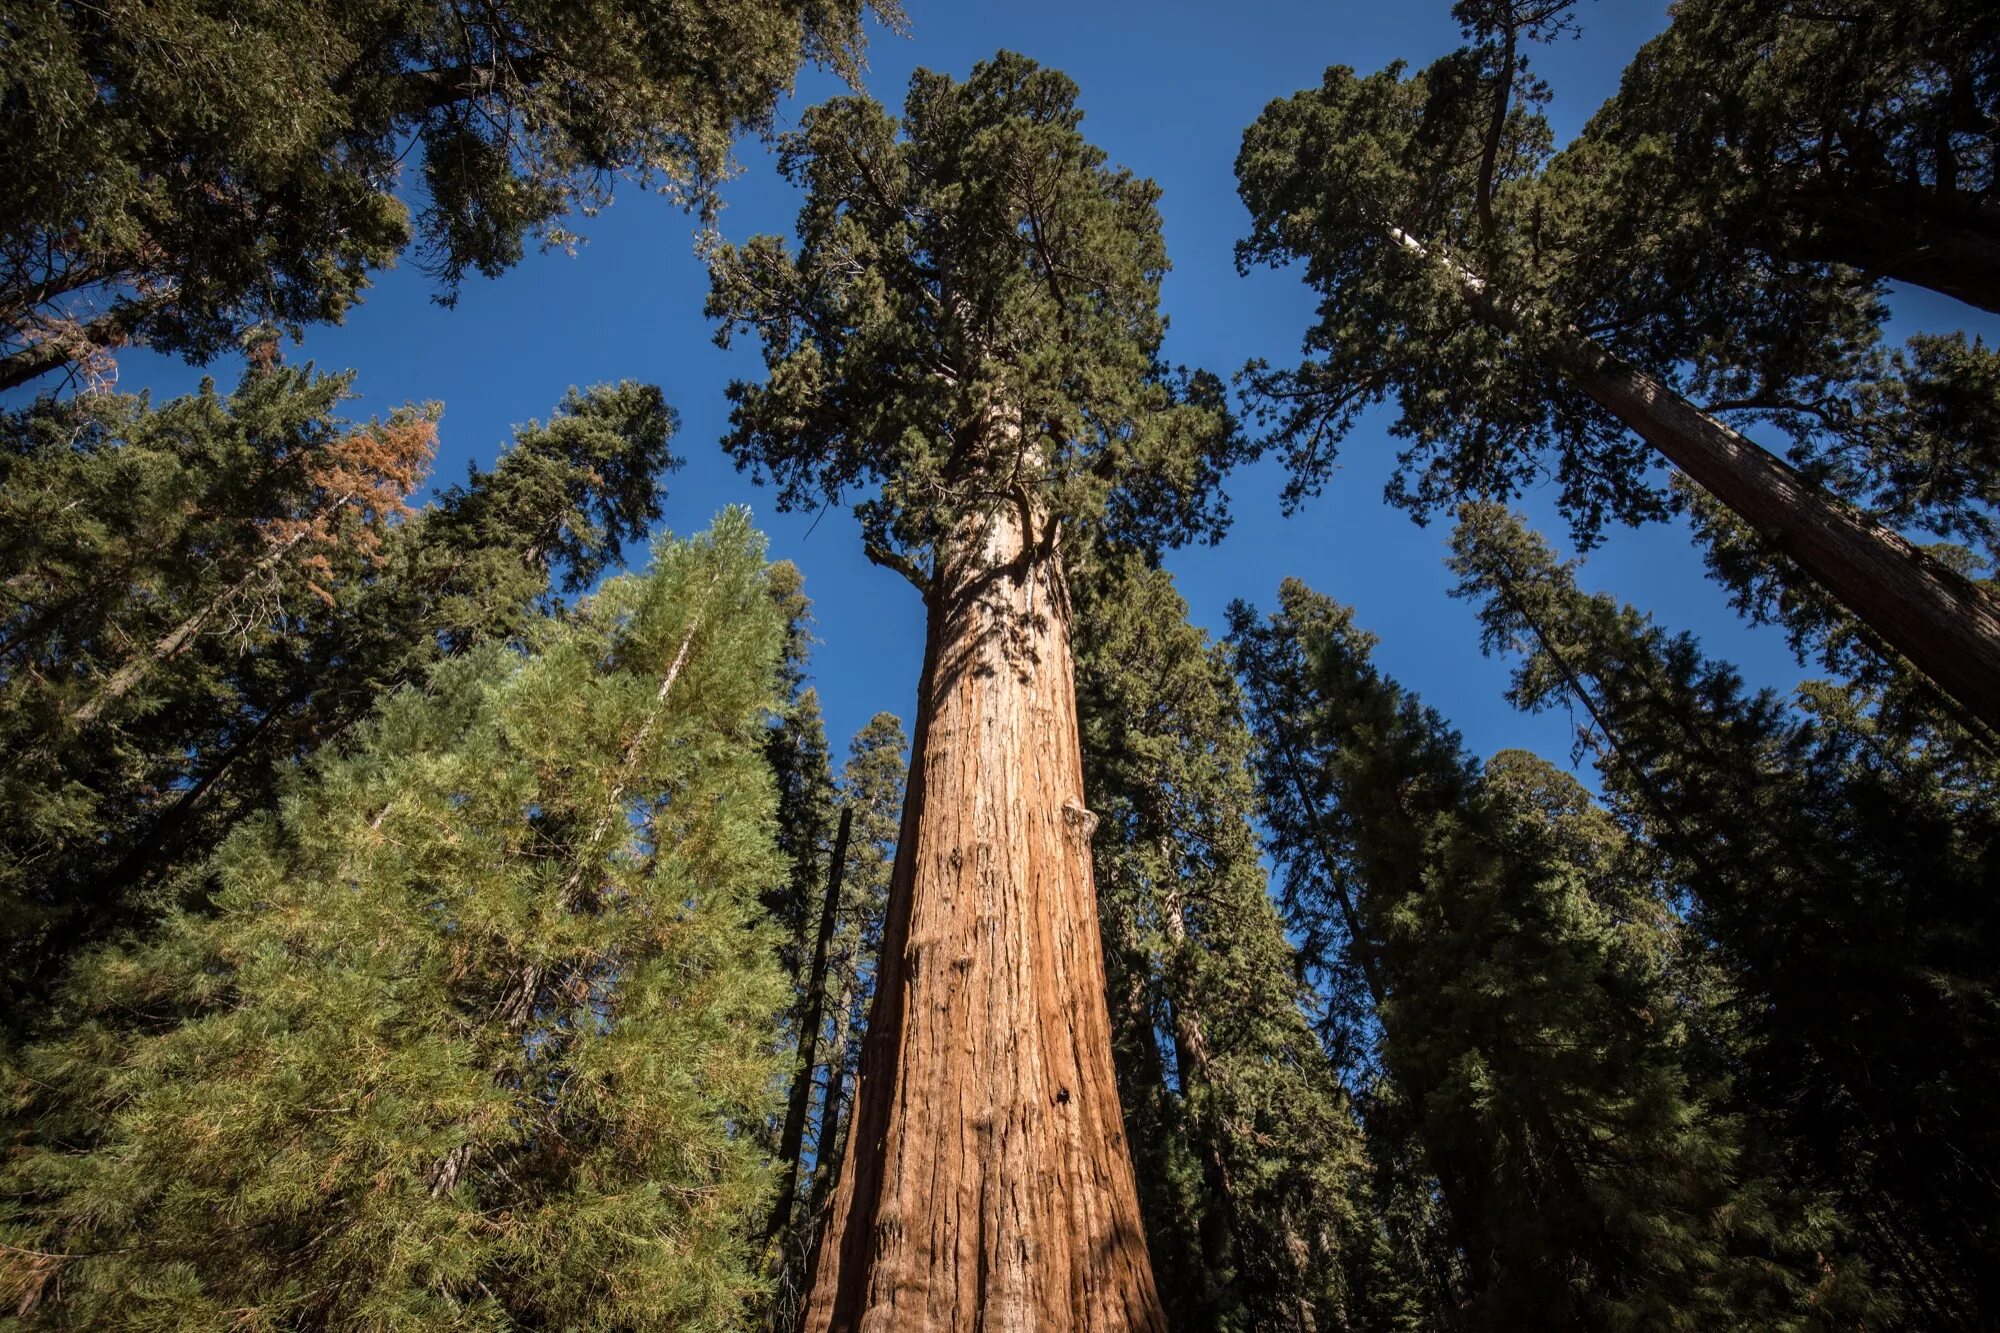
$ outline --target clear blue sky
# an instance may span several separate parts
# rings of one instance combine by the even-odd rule
[[[667,527],[693,532],[728,502],[750,504],[775,553],[803,567],[819,620],[814,672],[836,751],[878,709],[910,717],[923,644],[920,600],[901,579],[866,563],[851,517],[777,514],[773,496],[736,473],[717,445],[726,421],[725,383],[760,369],[752,346],[720,352],[700,311],[707,280],[693,253],[694,223],[658,199],[628,188],[601,217],[582,225],[590,239],[575,257],[536,254],[499,281],[471,280],[455,310],[437,307],[414,267],[387,273],[344,327],[314,330],[290,357],[360,371],[352,416],[370,416],[409,400],[444,402],[440,475],[455,478],[470,459],[489,464],[514,424],[546,414],[567,387],[632,377],[661,384],[683,418],[677,449],[689,462],[668,479]],[[909,0],[910,37],[874,33],[867,90],[896,107],[916,66],[959,74],[1004,46],[1066,71],[1081,86],[1086,133],[1116,161],[1160,182],[1172,272],[1165,287],[1170,359],[1228,375],[1250,358],[1292,359],[1312,309],[1309,296],[1290,272],[1234,273],[1231,248],[1247,227],[1231,171],[1241,132],[1267,101],[1315,83],[1329,63],[1371,70],[1397,58],[1419,66],[1459,44],[1446,0],[1246,0],[1234,5],[1033,0]],[[1294,519],[1279,515],[1280,470],[1268,463],[1242,471],[1229,482],[1236,524],[1222,545],[1176,553],[1168,559],[1199,622],[1216,630],[1231,597],[1269,604],[1283,575],[1295,575],[1357,608],[1360,621],[1380,636],[1379,662],[1452,719],[1478,754],[1518,745],[1566,762],[1570,724],[1561,714],[1523,718],[1505,705],[1506,666],[1480,656],[1471,607],[1447,598],[1443,528],[1421,529],[1380,499],[1395,446],[1379,421],[1364,424],[1348,442],[1335,484]],[[1759,683],[1788,686],[1801,677],[1778,634],[1741,627],[1678,527],[1616,532],[1592,557],[1585,580],[1696,632]],[[1666,0],[1601,0],[1583,7],[1584,36],[1536,54],[1556,96],[1550,113],[1563,140],[1611,93],[1632,51],[1665,23]],[[789,230],[797,203],[759,143],[742,145],[743,175],[731,184],[721,225],[731,239]],[[201,372],[148,355],[127,356],[120,388],[185,393]],[[1898,301],[1911,326],[1954,327],[1949,302]],[[840,88],[824,74],[808,74],[779,123]],[[1554,538],[1562,532],[1544,504],[1529,508]],[[211,372],[226,386],[238,367],[219,363]]]

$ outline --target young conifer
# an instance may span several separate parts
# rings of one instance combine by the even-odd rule
[[[659,513],[659,473],[678,464],[668,448],[676,420],[655,387],[629,383],[570,393],[549,421],[524,424],[499,460],[414,513],[400,504],[427,454],[433,410],[404,413],[384,425],[353,427],[335,415],[352,379],[261,365],[229,396],[210,389],[155,407],[134,396],[38,405],[0,417],[0,563],[8,598],[0,625],[0,739],[17,759],[0,778],[15,818],[0,835],[0,972],[9,1024],[20,1030],[76,948],[142,916],[163,894],[203,891],[183,881],[246,814],[271,809],[275,774],[289,761],[337,738],[368,714],[380,695],[420,676],[441,655],[516,633],[551,592],[586,588]]]
[[[1714,1036],[1744,1114],[1752,1118],[1800,1196],[1836,1204],[1823,1245],[1856,1249],[1901,1307],[1901,1328],[1982,1328],[2000,1309],[1993,1268],[1992,1182],[2000,1176],[2000,1143],[1983,1108],[2000,1096],[1996,918],[1990,888],[2000,842],[1993,762],[1979,747],[1898,726],[1896,716],[1866,709],[1838,683],[1809,682],[1795,703],[1746,690],[1734,670],[1630,606],[1579,589],[1574,568],[1503,507],[1467,506],[1453,544],[1463,594],[1478,600],[1490,647],[1520,655],[1512,697],[1525,708],[1573,703],[1614,807],[1653,844],[1695,906],[1691,924],[1711,946],[1725,1003]]]
[[[388,697],[356,738],[288,774],[279,813],[247,822],[215,856],[213,903],[170,915],[142,941],[98,951],[64,988],[62,1029],[25,1053],[18,1089],[37,1127],[5,1168],[8,1299],[49,1326],[728,1329],[753,1283],[745,1239],[768,1179],[753,1129],[770,1113],[777,1072],[771,1026],[783,996],[755,899],[779,869],[762,740],[781,636],[757,533],[733,510],[703,538],[659,544],[649,574],[612,580],[574,616],[533,626],[524,651],[492,645],[453,659]]]
[[[1252,742],[1226,655],[1193,625],[1168,573],[1106,553],[1077,580],[1079,713],[1084,740],[1086,790],[1101,818],[1094,844],[1129,1133],[1142,1169],[1141,1196],[1173,1327],[1227,1330],[1387,1329],[1398,1302],[1386,1269],[1384,1235],[1369,1205],[1372,1180],[1347,1095],[1306,1020],[1300,972],[1270,897],[1256,834]]]

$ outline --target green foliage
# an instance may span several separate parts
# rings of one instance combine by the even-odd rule
[[[1082,138],[1075,86],[1061,74],[1004,52],[960,82],[922,70],[913,79],[901,122],[867,98],[840,98],[812,109],[782,142],[781,169],[805,193],[794,254],[775,236],[712,246],[710,310],[725,346],[739,330],[758,334],[768,372],[765,382],[732,384],[733,426],[725,444],[740,466],[777,482],[782,509],[837,501],[852,491],[871,556],[926,583],[923,562],[964,517],[1020,504],[1063,523],[1097,526],[1150,546],[1217,534],[1224,519],[1218,476],[1242,451],[1221,383],[1207,374],[1170,371],[1160,360],[1159,284],[1167,266],[1153,184],[1104,166],[1104,155]]]
[[[205,910],[171,912],[145,940],[95,952],[62,993],[62,1027],[25,1053],[11,1092],[37,1119],[4,1172],[9,1297],[53,1327],[731,1328],[751,1282],[742,1234],[767,1185],[752,1127],[768,1114],[777,1071],[771,1025],[783,995],[754,899],[779,868],[762,739],[781,639],[757,533],[733,510],[706,537],[657,545],[651,573],[610,581],[576,616],[531,626],[525,651],[488,645],[389,695],[354,739],[287,773],[279,813],[249,821],[215,855],[216,895]]]
[[[1085,794],[1100,818],[1093,846],[1119,1050],[1120,1082],[1155,1262],[1174,1326],[1190,1329],[1386,1328],[1392,1306],[1383,1234],[1368,1208],[1369,1172],[1348,1099],[1305,1019],[1295,957],[1271,902],[1252,824],[1256,798],[1250,740],[1227,657],[1193,625],[1169,575],[1128,556],[1102,555],[1076,580],[1079,717],[1086,757]]]
[[[1738,1126],[1716,1106],[1686,1054],[1687,1030],[1670,974],[1674,923],[1623,834],[1569,777],[1524,752],[1503,752],[1480,771],[1443,720],[1378,672],[1348,610],[1288,579],[1277,615],[1263,623],[1239,603],[1231,623],[1267,749],[1284,757],[1263,779],[1275,856],[1288,868],[1287,915],[1308,940],[1349,950],[1374,993],[1384,1093],[1368,1117],[1391,1159],[1435,1179],[1439,1208],[1410,1217],[1407,1196],[1391,1210],[1442,1235],[1406,1234],[1411,1266],[1428,1273],[1448,1318],[1507,1329],[1557,1322],[1584,1328],[1797,1327],[1839,1293],[1775,1235],[1764,1183],[1743,1174]]]
[[[1731,117],[1768,92],[1767,81],[1817,78],[1835,101],[1846,95],[1829,75],[1772,69],[1762,24],[1854,42],[1888,39],[1851,15],[1815,19],[1796,6],[1709,0],[1677,6],[1674,30],[1726,11],[1737,26],[1686,57],[1671,91],[1643,91],[1656,50],[1640,55],[1623,94],[1560,154],[1538,109],[1548,90],[1530,75],[1517,39],[1538,36],[1526,18],[1560,7],[1501,0],[1460,9],[1474,44],[1411,76],[1398,64],[1365,78],[1335,66],[1320,87],[1271,104],[1247,132],[1237,166],[1240,192],[1254,219],[1238,263],[1299,263],[1322,303],[1296,369],[1250,368],[1248,379],[1271,439],[1286,451],[1294,504],[1324,484],[1359,413],[1389,398],[1399,409],[1391,430],[1406,441],[1389,497],[1424,518],[1467,499],[1503,501],[1551,478],[1577,541],[1588,546],[1608,523],[1657,520],[1673,507],[1650,450],[1553,366],[1545,344],[1571,330],[1653,376],[1695,406],[1744,431],[1775,431],[1805,475],[1889,523],[1982,542],[1990,541],[1990,480],[1982,464],[1995,416],[1995,353],[1963,336],[1921,336],[1899,351],[1883,344],[1879,278],[1759,242],[1775,212]],[[1930,74],[1913,46],[1847,50],[1844,60],[1875,63],[1866,99],[1917,98]],[[1476,312],[1470,285],[1505,316],[1497,322]],[[1858,7],[1891,28],[1888,3]],[[1826,121],[1821,134],[1845,137],[1852,125]]]
[[[14,760],[0,779],[11,820],[0,838],[0,970],[10,999],[44,989],[79,942],[97,936],[161,893],[198,891],[179,883],[247,812],[270,808],[276,771],[355,724],[383,693],[420,676],[440,655],[514,634],[552,587],[574,588],[606,567],[658,515],[658,473],[679,463],[668,450],[674,419],[655,388],[629,383],[572,394],[548,424],[528,423],[501,459],[415,514],[401,506],[428,452],[436,409],[405,410],[384,423],[353,427],[336,416],[350,379],[279,367],[253,370],[233,395],[203,391],[156,407],[131,396],[42,404],[0,418],[0,737]],[[30,1013],[10,1003],[10,1026],[26,1025]]]
[[[827,1017],[822,1078],[822,1107],[814,1149],[816,1164],[815,1197],[823,1198],[840,1151],[845,1121],[830,1122],[824,1102],[836,1079],[851,1089],[859,1069],[860,1046],[874,994],[876,967],[898,843],[908,770],[907,741],[900,721],[893,713],[878,713],[852,738],[840,782],[840,803],[851,815],[850,834],[829,964],[829,992],[834,997]]]
[[[1648,179],[1626,206],[1653,219],[1669,216],[1721,264],[1835,263],[1928,285],[1991,309],[2000,301],[2000,231],[1990,213],[1997,182],[1989,138],[1992,117],[2000,106],[2000,21],[1978,0],[1865,0],[1831,9],[1793,1],[1681,0],[1668,30],[1643,47],[1590,131],[1646,164]]]
[[[527,241],[572,245],[567,220],[603,206],[621,175],[685,202],[707,202],[739,132],[762,128],[804,59],[856,74],[867,9],[898,23],[897,7],[852,0],[525,0],[475,9],[423,0],[283,0],[250,8],[207,0],[101,7],[34,0],[10,8],[0,73],[7,113],[0,132],[0,342],[0,384],[9,385],[134,341],[204,361],[261,322],[289,328],[342,317],[374,271],[414,246],[448,302],[466,273],[496,275],[520,259]],[[407,158],[422,187],[399,191]]]
[[[1991,1193],[1997,1143],[1989,1118],[2000,1029],[1992,897],[2000,840],[1992,756],[1921,709],[1869,708],[1872,692],[1815,681],[1793,703],[1746,691],[1733,670],[1605,595],[1586,595],[1538,537],[1498,506],[1467,509],[1453,546],[1463,594],[1478,600],[1491,648],[1521,654],[1513,696],[1522,707],[1580,704],[1612,808],[1649,840],[1695,907],[1690,923],[1713,953],[1716,1035],[1740,1108],[1777,1152],[1796,1192],[1835,1201],[1838,1225],[1901,1304],[1901,1328],[1982,1327],[1994,1318]]]

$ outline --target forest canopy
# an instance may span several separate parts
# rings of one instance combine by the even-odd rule
[[[1109,3],[1047,14],[844,0],[26,4],[0,16],[0,1285],[0,1326],[30,1330],[632,1329],[765,1333],[1317,1333],[1972,1332],[2000,1325],[2000,452],[2000,17],[1975,0],[1677,0],[1663,16],[1571,0],[1433,0],[1409,11],[1271,3],[1224,26]]]

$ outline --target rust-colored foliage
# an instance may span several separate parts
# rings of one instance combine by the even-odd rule
[[[302,465],[311,483],[316,502],[301,516],[268,521],[260,526],[272,552],[303,548],[298,564],[312,593],[330,605],[334,598],[329,586],[335,576],[331,556],[344,543],[365,561],[372,561],[379,552],[383,527],[410,514],[409,498],[426,477],[438,437],[434,412],[386,423],[372,423],[302,457]]]

